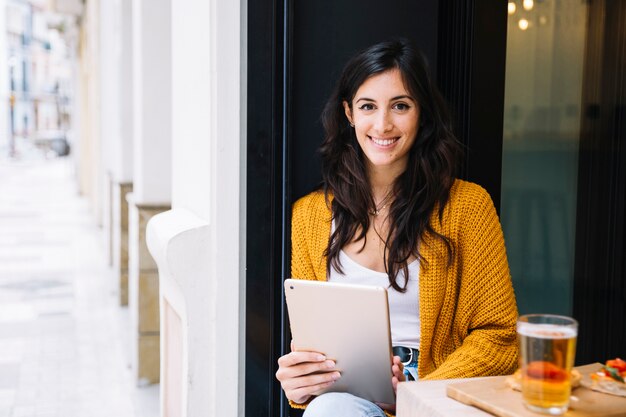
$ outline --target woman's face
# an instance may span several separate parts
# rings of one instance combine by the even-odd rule
[[[370,173],[375,170],[380,172],[380,169],[388,170],[391,174],[398,175],[406,169],[409,156],[409,151],[416,139],[419,127],[420,110],[417,101],[405,88],[400,71],[395,68],[368,78],[357,90],[350,107],[347,102],[343,103],[347,119],[353,124],[359,144],[367,158],[366,164]]]

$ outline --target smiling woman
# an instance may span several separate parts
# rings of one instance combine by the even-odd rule
[[[339,254],[343,251],[373,270],[387,273],[390,285],[397,291],[402,291],[402,284],[396,282],[396,276],[401,269],[407,275],[407,264],[418,258],[418,242],[423,234],[427,233],[441,240],[449,257],[452,253],[451,243],[444,234],[435,232],[429,219],[436,206],[442,211],[446,203],[453,183],[460,151],[444,101],[430,78],[426,62],[421,53],[405,40],[379,43],[356,55],[347,63],[335,89],[328,100],[322,115],[326,136],[320,149],[323,161],[322,172],[325,194],[333,199],[333,217],[335,228],[327,247],[328,273],[331,265],[340,272]]]
[[[512,373],[517,363],[516,326],[517,310],[509,273],[501,228],[491,199],[482,187],[454,178],[459,149],[444,102],[430,78],[423,56],[406,40],[378,43],[358,54],[348,62],[321,115],[326,134],[321,147],[323,184],[321,189],[302,198],[294,204],[292,216],[292,278],[340,282],[387,287],[394,358],[389,364],[392,387],[405,380],[454,378]],[[335,363],[317,352],[304,351],[298,346],[292,346],[292,352],[281,357],[276,375],[292,407],[306,408],[305,417],[341,415],[360,416],[381,416],[395,412],[395,404],[375,404],[347,393],[318,393],[342,377]]]

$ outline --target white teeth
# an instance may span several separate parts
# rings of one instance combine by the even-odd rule
[[[382,139],[371,137],[372,141],[376,144],[380,146],[387,146],[393,143],[398,140],[397,138],[391,139]]]

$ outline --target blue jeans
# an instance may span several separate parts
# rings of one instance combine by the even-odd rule
[[[321,395],[315,398],[307,407],[302,417],[333,417],[337,416],[356,417],[385,417],[383,410],[375,404],[369,401],[348,393],[330,392]]]

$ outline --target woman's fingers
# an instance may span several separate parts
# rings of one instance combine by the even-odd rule
[[[289,367],[279,368],[276,374],[277,379],[282,382],[292,379],[314,374],[315,375],[320,375],[330,373],[335,367],[334,361],[327,360],[323,362],[303,363]]]
[[[290,379],[281,384],[287,398],[297,403],[302,403],[307,401],[311,396],[320,394],[322,390],[335,383],[336,380],[340,378],[339,372],[330,372],[326,373],[309,375],[297,378]]]
[[[392,362],[392,384],[394,391],[397,391],[397,386],[398,382],[405,381],[405,376],[403,372],[403,364],[398,356],[394,356]]]
[[[332,385],[336,381],[332,380],[334,381],[329,381],[312,386],[301,387],[289,391],[285,390],[286,397],[296,403],[301,404],[305,402],[312,396],[317,395],[324,389]]]
[[[335,371],[336,372],[329,372],[312,374],[288,379],[282,384],[283,388],[286,392],[304,388],[310,388],[310,393],[312,393],[319,389],[318,385],[329,383],[331,383],[339,379],[341,376],[339,372]]]
[[[298,403],[302,403],[306,401],[313,395],[315,395],[335,382],[341,376],[338,371],[334,371],[335,367],[335,362],[331,360],[326,360],[325,356],[316,352],[292,352],[279,358],[278,363],[279,367],[276,373],[276,378],[279,380],[287,398]]]
[[[313,373],[332,371],[335,367],[335,362],[331,360],[317,360],[323,355],[315,354],[308,352],[293,352],[284,356],[279,359],[279,368],[276,374],[276,378],[282,382],[287,379],[294,378]]]
[[[403,381],[407,378],[406,377],[404,374],[403,369],[401,366],[393,365],[392,368],[392,376],[397,378],[399,381]]]
[[[287,367],[296,365],[305,362],[321,362],[325,360],[325,356],[319,353],[315,352],[299,351],[301,352],[292,352],[288,354],[284,355],[278,359],[278,363],[279,367]]]
[[[397,389],[399,381],[400,382],[404,382],[397,379],[399,378],[395,377],[392,377],[392,385],[395,393],[396,392],[397,394]]]
[[[398,366],[400,373],[404,373],[403,372],[404,365],[403,365],[399,356],[393,356],[392,362],[392,366]]]
[[[393,356],[392,361],[392,378],[391,380],[394,392],[397,392],[397,386],[400,381],[404,381],[405,379],[403,372],[403,365],[399,356]],[[396,409],[396,404],[376,403],[379,407],[388,412],[395,413]]]

